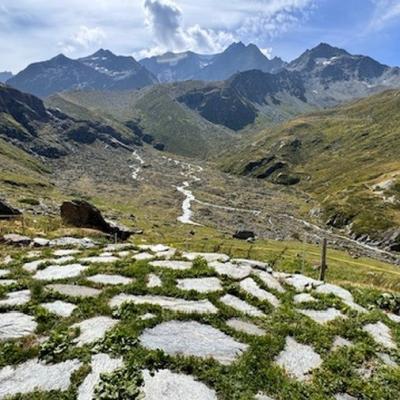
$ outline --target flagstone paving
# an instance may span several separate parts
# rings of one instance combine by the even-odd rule
[[[0,300],[0,307],[4,307],[6,306],[10,307],[15,306],[20,306],[25,304],[29,302],[31,298],[31,294],[30,290],[20,290],[22,291],[17,291],[8,293],[4,296],[7,298]]]
[[[119,321],[103,316],[95,317],[76,324],[72,325],[72,328],[79,328],[80,332],[79,337],[75,339],[77,346],[81,346],[93,343],[100,339],[102,339],[106,333],[116,325]]]
[[[47,391],[57,390],[64,391],[69,388],[72,374],[80,368],[81,363],[78,359],[70,360],[57,364],[51,365],[47,365],[35,359],[26,362],[15,367],[8,366],[0,370],[0,399],[17,394],[23,394],[33,392],[34,390]]]
[[[241,312],[250,316],[257,317],[263,317],[264,313],[254,306],[251,305],[237,297],[229,294],[227,294],[221,298],[220,301],[226,305],[235,309]]]
[[[245,259],[232,259],[232,263],[234,263],[243,266],[248,266],[252,268],[255,268],[263,270],[267,270],[269,266],[268,263],[265,263],[260,261]]]
[[[87,375],[85,379],[78,389],[78,395],[77,400],[91,400],[94,398],[95,386],[99,383],[101,378],[101,374],[110,373],[123,366],[123,362],[122,358],[117,358],[115,359],[106,354],[97,354],[92,356],[91,365],[91,372]]]
[[[392,313],[375,312],[368,315],[371,307],[362,295],[362,288],[357,289],[360,304],[355,303],[351,291],[334,284],[321,282],[303,275],[272,271],[268,263],[246,259],[232,259],[224,253],[185,252],[175,261],[175,249],[162,245],[140,245],[141,253],[134,244],[111,244],[105,246],[81,239],[63,238],[56,242],[64,247],[39,250],[21,249],[19,254],[12,258],[4,255],[0,270],[0,364],[0,398],[16,395],[18,391],[39,400],[54,396],[46,391],[71,389],[66,396],[80,400],[94,400],[94,392],[102,374],[117,371],[125,377],[131,362],[131,354],[138,352],[138,374],[144,378],[144,385],[139,390],[145,400],[208,400],[228,397],[264,400],[293,397],[349,400],[354,399],[348,393],[359,393],[362,398],[369,398],[371,390],[397,397],[394,371],[398,369],[399,330],[400,316]],[[332,378],[331,355],[341,363],[348,352],[340,348],[364,348],[369,357],[358,356],[357,361],[347,360],[353,376],[368,381],[368,385],[356,385],[345,375],[339,377],[344,383],[320,390],[320,382]],[[160,358],[163,370],[146,370],[159,357],[152,350],[164,351],[170,357]],[[265,381],[240,378],[250,375],[257,364],[265,373]],[[200,256],[208,263],[209,270],[193,267],[193,261]],[[375,377],[382,369],[389,377],[378,389]],[[76,385],[71,386],[71,375],[85,364]],[[203,362],[210,357],[223,365],[223,376],[211,361]],[[128,385],[122,377],[106,385]],[[313,379],[313,371],[323,364],[322,357],[325,361],[317,379]],[[59,284],[46,281],[68,279],[71,284]],[[281,349],[277,348],[283,336],[287,340]],[[276,375],[270,387],[268,381],[270,373]],[[37,354],[47,360],[48,365],[36,359]],[[321,295],[336,296],[335,304],[329,299]],[[120,308],[124,302],[132,303],[132,307]],[[44,393],[31,394],[36,388]],[[347,312],[348,308],[364,315]],[[271,363],[277,367],[267,371]],[[303,384],[289,383],[297,379]],[[31,274],[21,273],[20,267]],[[73,284],[87,282],[87,286]],[[73,328],[80,328],[75,336]],[[85,250],[87,244],[92,250]],[[135,263],[136,257],[142,262]],[[317,326],[309,318],[321,325]]]
[[[275,290],[280,293],[284,293],[286,291],[285,290],[278,280],[271,274],[267,272],[263,271],[255,270],[254,273],[264,284],[269,289]]]
[[[248,278],[240,282],[240,286],[242,290],[243,290],[247,293],[257,298],[262,301],[267,301],[272,305],[275,307],[279,307],[281,303],[279,299],[274,295],[260,288],[255,281],[251,278]]]
[[[179,270],[188,270],[192,268],[192,262],[183,261],[163,260],[158,260],[160,261],[154,261],[150,262],[151,266],[160,268],[164,269]]]
[[[220,275],[224,275],[236,280],[240,280],[245,278],[251,274],[252,270],[251,266],[243,266],[235,264],[228,262],[224,263],[216,261],[209,263],[209,266],[215,269],[216,272]]]
[[[57,315],[61,317],[69,317],[77,307],[77,306],[71,303],[65,302],[60,300],[49,303],[44,303],[40,305],[44,308],[49,312]]]
[[[340,311],[334,308],[329,308],[326,310],[305,310],[297,309],[297,311],[306,316],[310,318],[316,322],[321,324],[325,324],[330,322],[338,318],[346,318]]]
[[[79,261],[83,263],[106,263],[104,264],[114,263],[119,260],[119,259],[120,258],[109,255],[105,255],[107,256],[95,256],[83,258],[82,257]]]
[[[368,324],[363,327],[363,330],[372,336],[373,339],[379,344],[385,347],[390,349],[394,349],[397,347],[395,342],[394,342],[392,334],[390,328],[382,322],[380,321],[374,324]]]
[[[162,285],[162,281],[159,276],[158,276],[154,274],[149,274],[147,278],[147,287],[150,288],[161,287]]]
[[[19,312],[10,312],[1,314],[0,323],[0,340],[17,339],[33,334],[37,328],[37,324],[32,316],[27,315]]]
[[[37,271],[33,278],[39,280],[46,281],[50,281],[59,280],[76,277],[80,276],[82,272],[88,268],[80,264],[69,264],[71,265],[55,266],[49,266],[42,270]]]
[[[133,255],[133,259],[135,259],[137,261],[142,261],[151,260],[155,258],[155,256],[153,254],[145,252],[141,253],[140,253]]]
[[[40,266],[47,264],[53,264],[60,265],[64,264],[69,263],[74,260],[74,256],[64,256],[66,257],[62,257],[53,259],[45,259],[37,260],[27,263],[23,265],[23,269],[27,271],[32,273],[37,271]]]
[[[51,284],[46,286],[47,289],[54,291],[66,296],[82,298],[89,297],[93,297],[98,296],[101,292],[100,290],[85,286],[80,285],[64,284]]]
[[[134,281],[132,278],[128,278],[120,275],[119,275],[98,274],[93,276],[87,277],[87,281],[88,280],[95,283],[106,285],[126,285],[131,283]]]
[[[285,370],[291,376],[300,381],[303,381],[308,379],[311,372],[322,364],[322,360],[319,354],[316,353],[311,346],[301,344],[291,337],[287,337],[285,347],[284,349],[275,360],[277,364]]]
[[[123,303],[128,302],[135,304],[148,304],[157,305],[168,310],[177,311],[185,313],[196,313],[203,314],[208,313],[213,314],[218,312],[217,308],[208,300],[188,300],[171,297],[146,295],[134,295],[120,294],[111,299],[110,304],[111,307],[120,307]]]
[[[295,274],[285,279],[285,282],[290,285],[294,287],[298,292],[301,292],[315,288],[316,288],[324,283],[322,282],[300,274]]]
[[[196,291],[200,293],[208,293],[222,290],[221,281],[217,278],[193,278],[191,279],[181,279],[177,281],[177,287],[182,290],[188,291],[192,290]]]
[[[182,257],[190,261],[194,261],[196,258],[200,257],[204,259],[209,263],[214,262],[225,262],[229,261],[230,257],[228,255],[220,253],[210,253],[190,252],[184,252],[183,254],[182,252]]]
[[[187,322],[173,321],[164,322],[151,329],[146,329],[142,334],[139,339],[143,346],[150,349],[160,349],[171,355],[181,355],[202,357],[205,358],[212,357],[224,364],[230,364],[249,347],[245,344],[238,342],[229,336],[209,325],[202,324],[194,321]]]
[[[233,329],[251,335],[259,336],[263,336],[267,333],[262,329],[260,328],[256,325],[252,323],[238,319],[234,318],[227,321],[226,322],[227,325]]]
[[[188,375],[178,374],[168,370],[160,370],[154,373],[151,373],[147,370],[143,371],[144,385],[143,392],[145,400],[217,400],[216,392],[194,378]]]
[[[298,304],[310,302],[315,302],[316,300],[313,296],[308,293],[302,293],[295,295],[294,298],[293,297],[294,303]]]

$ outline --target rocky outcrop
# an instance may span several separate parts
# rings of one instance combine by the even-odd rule
[[[11,217],[16,217],[22,214],[21,211],[15,208],[14,208],[8,204],[3,200],[0,199],[0,219],[7,219]]]
[[[61,216],[64,223],[77,227],[95,229],[111,235],[116,235],[121,240],[126,240],[134,233],[126,227],[119,225],[112,221],[106,220],[95,206],[83,200],[65,201],[61,207]]]
[[[0,240],[0,242],[2,242],[9,245],[22,246],[29,246],[31,243],[31,238],[17,234],[5,234]]]
[[[253,231],[245,230],[239,230],[234,233],[233,238],[241,240],[254,240],[256,237],[255,233]]]

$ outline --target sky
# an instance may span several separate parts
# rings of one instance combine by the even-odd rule
[[[207,54],[219,52],[235,41],[257,44],[268,57],[279,56],[288,62],[322,41],[343,48],[352,53],[368,55],[383,63],[393,66],[400,66],[400,0],[87,0],[0,0],[0,71],[9,70],[16,73],[31,63],[48,59],[60,53],[72,58],[76,58],[93,53],[100,48],[108,49],[118,54],[131,55],[138,59],[168,51],[183,51],[190,50]]]

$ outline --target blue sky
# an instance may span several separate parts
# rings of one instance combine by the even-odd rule
[[[0,70],[10,70],[17,72],[31,62],[48,59],[62,52],[73,59],[94,52],[100,47],[107,48],[119,54],[133,55],[137,58],[164,52],[168,50],[179,51],[191,50],[204,53],[219,52],[233,41],[254,42],[269,56],[280,56],[286,60],[292,59],[320,42],[326,42],[344,48],[352,53],[369,55],[381,62],[391,65],[400,65],[400,0],[172,0],[98,0],[94,1],[70,0],[2,0],[0,6]]]

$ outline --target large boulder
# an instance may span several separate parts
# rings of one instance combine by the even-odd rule
[[[83,200],[65,201],[61,207],[61,216],[64,223],[68,225],[83,228],[90,228],[98,230],[111,235],[116,235],[121,240],[126,240],[134,233],[127,228],[105,219],[97,208],[93,205]]]
[[[255,233],[253,231],[245,230],[238,230],[233,234],[233,238],[241,240],[254,240],[256,237]]]
[[[18,216],[22,214],[20,210],[17,209],[12,207],[4,201],[0,199],[0,219],[9,219],[10,217],[14,217]]]

